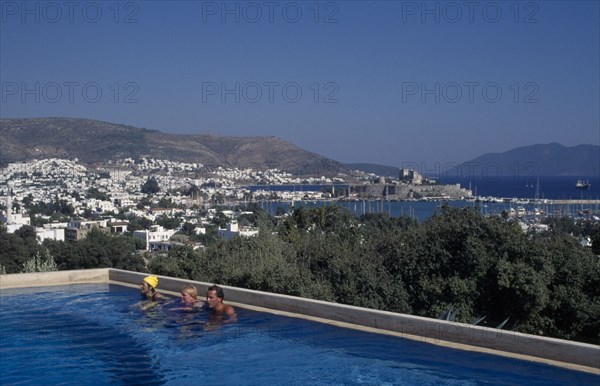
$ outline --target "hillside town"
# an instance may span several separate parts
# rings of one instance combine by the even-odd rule
[[[357,171],[351,181],[342,177],[312,176],[299,177],[275,168],[261,171],[224,167],[208,168],[198,163],[188,163],[148,158],[135,159],[128,158],[91,167],[74,160],[53,158],[7,164],[0,175],[0,204],[3,212],[0,218],[11,234],[24,225],[33,226],[39,243],[47,239],[62,241],[83,239],[92,228],[115,233],[131,232],[145,250],[155,252],[166,252],[179,244],[186,243],[196,249],[203,247],[198,236],[205,235],[208,227],[217,225],[216,236],[228,240],[237,236],[246,237],[256,235],[258,230],[251,221],[244,221],[252,212],[245,209],[249,204],[268,201],[275,202],[316,202],[375,200],[412,200],[416,199],[437,200],[474,200],[472,193],[458,184],[440,185],[412,170],[400,169],[397,180]],[[531,230],[540,231],[548,228],[539,221],[539,210],[526,222],[524,206],[511,208],[508,214],[518,219],[524,231]],[[172,237],[178,233],[196,237],[186,238]],[[310,188],[296,189],[296,185]]]
[[[291,174],[274,169],[263,171],[221,167],[208,171],[202,165],[144,158],[139,160],[126,159],[95,168],[88,168],[74,160],[58,159],[48,159],[10,164],[2,170],[0,177],[0,198],[3,210],[1,219],[10,234],[24,225],[35,225],[38,242],[47,239],[62,240],[80,240],[93,228],[119,233],[127,231],[128,221],[114,216],[145,219],[149,229],[134,230],[134,236],[143,241],[146,250],[157,251],[168,251],[178,243],[170,239],[185,223],[192,224],[196,234],[204,234],[206,225],[217,215],[216,206],[268,199],[296,200],[307,199],[316,200],[323,199],[326,195],[321,191],[287,192],[272,192],[266,189],[258,189],[253,192],[245,186],[258,185],[305,184],[331,184],[345,182],[340,179],[321,177],[294,178]],[[217,232],[221,238],[228,239],[237,236],[251,236],[257,233],[257,229],[239,225],[237,219],[244,211],[220,210],[228,219],[227,224]],[[60,217],[36,213],[30,216],[28,207],[56,203]],[[177,219],[169,229],[157,224],[158,220],[168,218]]]
[[[317,201],[331,198],[332,194],[319,189],[310,191],[273,191],[268,187],[276,185],[301,185],[330,186],[347,183],[344,179],[321,176],[296,177],[279,169],[259,170],[217,167],[209,169],[200,164],[145,158],[135,160],[128,158],[92,168],[79,163],[77,159],[59,159],[54,158],[7,164],[0,175],[0,200],[3,210],[1,219],[10,234],[25,225],[35,226],[37,238],[40,243],[46,239],[61,240],[80,240],[93,228],[118,233],[131,229],[126,218],[144,219],[145,229],[133,230],[134,236],[140,239],[148,251],[167,251],[177,244],[171,237],[186,224],[190,224],[195,234],[204,234],[207,226],[217,215],[217,207],[223,207],[218,212],[227,218],[226,224],[218,230],[219,237],[226,239],[238,236],[251,236],[257,234],[258,230],[238,223],[237,218],[246,212],[223,209],[229,207],[264,200],[296,201],[307,200]],[[41,213],[31,209],[52,205],[62,215]],[[157,223],[171,218],[168,229]],[[369,176],[365,175],[363,180],[368,181]]]

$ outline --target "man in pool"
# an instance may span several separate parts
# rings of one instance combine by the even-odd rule
[[[155,276],[146,276],[143,280],[140,286],[141,295],[145,299],[153,301],[166,298],[165,296],[155,290],[158,284],[158,278]]]
[[[221,320],[227,319],[229,321],[236,321],[236,313],[233,307],[229,305],[223,303],[224,299],[224,293],[221,287],[213,285],[208,288],[206,296],[206,303],[207,307],[211,310],[213,316],[218,316],[218,319]]]

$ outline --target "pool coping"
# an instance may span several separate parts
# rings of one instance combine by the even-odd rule
[[[551,365],[600,375],[600,346],[584,343],[460,323],[371,309],[292,296],[264,292],[222,285],[226,298],[226,302],[238,307],[315,321],[336,326],[389,335],[457,349],[480,352],[523,360],[545,363]],[[103,283],[137,287],[147,274],[110,268],[98,269],[0,275],[0,289],[94,283]],[[200,282],[157,275],[159,279],[158,290],[170,295],[178,296],[182,287],[186,284],[196,285],[199,293],[203,294],[212,283]]]

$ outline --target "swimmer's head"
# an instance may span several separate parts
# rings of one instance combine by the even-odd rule
[[[156,287],[158,284],[158,278],[155,276],[148,276],[143,279],[144,283],[145,282],[153,288],[157,288]]]
[[[195,286],[191,285],[187,285],[182,288],[181,293],[186,293],[192,297],[193,299],[197,299],[197,290]]]
[[[222,300],[224,300],[224,292],[222,288],[220,286],[216,285],[213,285],[208,287],[207,292],[215,291],[217,297],[221,299]]]

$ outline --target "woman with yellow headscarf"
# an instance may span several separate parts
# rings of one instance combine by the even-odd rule
[[[155,276],[146,276],[143,280],[140,286],[141,294],[143,298],[154,301],[153,300],[164,298],[166,297],[155,290],[158,285],[158,278]]]

